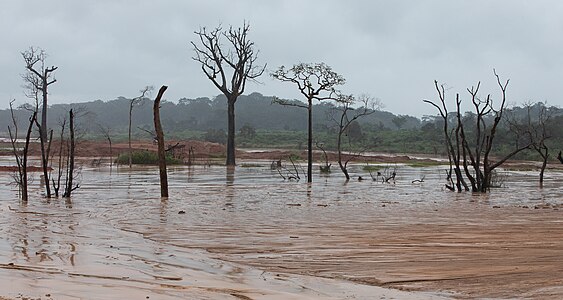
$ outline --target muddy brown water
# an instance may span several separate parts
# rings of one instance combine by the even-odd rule
[[[312,187],[303,182],[283,181],[277,172],[270,170],[269,162],[245,162],[232,171],[222,167],[174,167],[169,170],[170,198],[160,199],[157,167],[110,168],[82,168],[81,187],[70,200],[42,198],[38,177],[32,185],[32,197],[27,205],[19,204],[9,174],[0,174],[0,255],[0,296],[15,298],[19,295],[44,299],[212,299],[429,299],[452,298],[522,298],[563,299],[563,172],[547,172],[544,188],[538,187],[536,172],[502,171],[505,187],[494,189],[487,195],[444,191],[444,167],[414,168],[397,164],[397,179],[393,185],[372,181],[359,165],[352,166],[353,181],[346,183],[338,171],[328,175],[315,174]],[[424,183],[411,183],[423,177]],[[357,181],[358,175],[368,180]]]

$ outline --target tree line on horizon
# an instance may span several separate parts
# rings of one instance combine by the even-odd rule
[[[406,144],[412,145],[408,150],[416,153],[445,154],[442,149],[443,139],[441,132],[442,120],[436,115],[419,118],[406,115],[398,115],[382,110],[377,110],[372,114],[359,119],[351,128],[348,137],[354,142],[368,143],[373,150],[391,152],[407,152],[400,149]],[[296,107],[282,107],[272,102],[276,97],[262,95],[256,92],[248,95],[241,95],[237,105],[237,133],[240,137],[240,146],[267,146],[266,136],[262,139],[259,135],[283,138],[289,136],[293,139],[283,145],[284,141],[270,141],[273,147],[291,144],[297,149],[307,126],[306,112]],[[161,106],[162,123],[167,136],[176,139],[194,139],[222,143],[226,143],[226,120],[225,99],[222,94],[212,98],[202,97],[193,99],[183,98],[176,102],[162,101]],[[72,107],[84,112],[77,125],[88,139],[105,140],[101,127],[110,129],[114,140],[126,141],[129,103],[133,98],[118,97],[117,99],[106,101],[98,100],[89,102],[65,104],[54,104],[49,106],[50,117],[47,126],[51,128],[58,126]],[[330,116],[335,105],[331,103],[319,103],[314,106],[313,117],[317,138],[327,145],[329,150],[334,149],[333,140],[336,125]],[[153,138],[146,132],[152,130],[152,100],[144,97],[135,108],[132,118],[133,139],[149,139]],[[531,115],[536,115],[542,107],[547,108],[552,116],[551,142],[556,149],[563,147],[563,137],[556,124],[563,124],[563,109],[539,102],[531,104]],[[0,110],[0,136],[7,136],[6,130],[10,120],[10,110]],[[521,119],[527,114],[526,105],[508,107],[507,113]],[[27,120],[29,112],[24,108],[13,110],[22,127]],[[507,133],[499,138],[499,148],[509,148],[514,137]],[[472,112],[465,112],[464,119],[469,120],[475,117]],[[501,123],[501,130],[508,131],[509,123]],[[450,114],[450,122],[455,121],[455,114]],[[532,158],[527,155],[520,158]]]

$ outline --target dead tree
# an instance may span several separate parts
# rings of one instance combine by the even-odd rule
[[[423,101],[436,107],[443,120],[443,131],[449,163],[449,169],[447,178],[450,183],[445,186],[451,190],[455,190],[455,186],[460,193],[462,190],[462,182],[466,190],[468,190],[462,175],[460,167],[460,158],[459,151],[455,151],[458,147],[454,148],[454,143],[452,139],[453,132],[449,128],[449,114],[445,98],[445,90],[444,85],[438,85],[438,81],[434,81],[435,87],[437,91],[440,103],[440,105],[438,105],[433,102],[428,100]],[[458,183],[454,184],[452,171],[455,171],[457,182]],[[457,97],[457,102],[459,105],[459,97]],[[459,141],[458,136],[456,141]]]
[[[200,42],[198,47],[195,42],[191,42],[195,53],[193,60],[201,64],[201,69],[206,76],[227,98],[228,125],[227,138],[227,153],[226,166],[235,166],[235,104],[239,96],[244,93],[247,80],[254,80],[263,74],[266,65],[256,65],[257,53],[253,42],[248,39],[248,35],[250,27],[248,23],[244,23],[242,28],[235,28],[231,27],[227,30],[223,31],[221,26],[209,31],[204,27],[195,33],[198,37]],[[229,47],[225,47],[221,42],[225,38]]]
[[[49,157],[53,134],[53,130],[50,130],[48,139],[46,140],[42,137],[41,132],[43,127],[35,117],[35,124],[40,134],[40,138],[41,158],[43,175],[45,183],[46,194],[45,195],[48,199],[52,196],[49,182],[50,178],[50,174]]]
[[[21,53],[25,63],[27,72],[22,76],[27,87],[40,92],[42,97],[42,103],[41,122],[42,128],[41,135],[45,141],[47,138],[47,118],[48,96],[48,86],[56,82],[53,72],[59,68],[54,66],[46,67],[45,62],[47,55],[43,49],[31,47],[28,50]]]
[[[300,92],[307,100],[306,105],[299,102],[293,102],[277,99],[276,102],[282,105],[300,107],[308,110],[308,155],[307,178],[308,183],[312,182],[312,163],[313,159],[312,152],[312,143],[313,139],[312,124],[312,120],[313,100],[321,101],[326,100],[338,100],[340,94],[335,87],[345,83],[345,78],[333,71],[331,67],[323,63],[310,64],[300,63],[287,70],[284,66],[279,67],[278,70],[271,74],[272,77],[283,82],[289,82],[297,85]]]
[[[109,145],[110,166],[110,171],[113,165],[113,153],[112,148],[111,129],[108,127],[104,127],[106,126],[99,125],[99,129],[106,140],[108,141]]]
[[[128,134],[128,160],[129,168],[133,167],[132,166],[132,150],[131,141],[132,119],[132,115],[134,107],[138,106],[141,102],[147,95],[149,93],[153,90],[153,86],[147,86],[141,90],[141,95],[132,99],[129,100],[129,113]]]
[[[73,185],[74,174],[75,170],[75,145],[76,147],[75,134],[74,117],[73,108],[69,112],[69,133],[70,135],[68,157],[69,160],[67,166],[68,169],[66,178],[65,191],[62,197],[70,198],[73,191],[79,188],[79,184]]]
[[[291,169],[281,164],[281,159],[280,159],[278,164],[278,162],[276,162],[275,168],[273,163],[272,162],[272,167],[277,170],[279,174],[284,180],[293,181],[293,180],[298,181],[301,179],[299,172],[299,164],[296,164],[292,156],[289,156],[288,158],[292,166]],[[286,175],[283,174],[282,171],[286,173]]]
[[[516,135],[516,139],[517,143],[523,143],[531,145],[531,148],[539,154],[542,159],[542,165],[540,170],[539,179],[540,185],[543,185],[545,169],[546,169],[550,150],[546,143],[546,142],[551,136],[549,129],[549,125],[552,116],[547,107],[541,102],[536,104],[538,110],[536,116],[531,115],[534,107],[531,103],[527,103],[523,106],[526,110],[526,114],[522,120],[513,115],[509,116],[507,122],[512,133]],[[524,138],[524,141],[519,141]]]
[[[41,145],[43,174],[46,184],[46,197],[51,197],[49,174],[49,164],[48,162],[51,139],[48,140],[47,115],[48,103],[48,87],[57,81],[54,77],[54,72],[59,68],[54,66],[48,67],[44,64],[47,56],[45,51],[39,48],[30,47],[28,50],[21,53],[25,63],[26,73],[22,75],[26,87],[29,91],[28,96],[35,97],[37,111],[39,104],[39,95],[41,95],[42,102],[41,121],[41,126],[37,120],[35,121],[39,130]],[[50,136],[52,137],[52,130]]]
[[[157,136],[158,146],[158,155],[159,163],[160,179],[161,193],[161,197],[168,197],[168,185],[166,163],[166,158],[164,140],[164,135],[161,124],[160,119],[160,102],[163,95],[167,88],[167,86],[162,86],[159,91],[155,100],[153,108],[154,118],[155,131]]]
[[[348,159],[344,159],[342,142],[343,138],[349,130],[351,124],[359,119],[359,118],[373,114],[377,108],[381,106],[380,102],[375,100],[369,96],[363,95],[357,98],[351,96],[341,96],[338,102],[339,105],[335,106],[334,111],[336,114],[331,117],[338,127],[337,144],[338,165],[345,176],[346,180],[350,180],[350,177],[347,168],[349,162],[356,157],[360,156],[364,149],[348,155]],[[362,106],[356,109],[352,107],[352,105],[359,102]],[[348,143],[351,144],[350,138]]]
[[[325,149],[324,148],[324,143],[320,143],[317,141],[315,141],[315,146],[322,151],[323,155],[324,163],[325,164],[320,166],[320,171],[323,173],[330,173],[331,171],[330,166],[331,168],[331,164],[329,163],[328,156]]]
[[[470,182],[472,191],[486,193],[491,186],[491,181],[494,170],[507,160],[523,150],[529,148],[530,144],[519,146],[511,152],[495,162],[491,161],[491,154],[498,125],[502,119],[506,103],[506,92],[509,81],[501,82],[500,78],[494,70],[497,83],[500,89],[500,105],[495,108],[490,93],[484,100],[478,97],[480,83],[468,90],[476,113],[475,123],[472,129],[475,142],[471,142],[462,118],[460,95],[456,93],[456,109],[453,129],[449,129],[450,120],[445,98],[445,89],[435,81],[435,85],[439,98],[439,105],[427,99],[423,101],[437,108],[444,122],[443,130],[450,166],[448,177],[450,184],[445,185],[449,189],[461,192],[462,188],[467,191],[469,187],[466,180]],[[456,179],[454,188],[452,169]],[[487,117],[493,118],[487,125]]]
[[[17,186],[18,186],[20,192],[20,196],[23,202],[27,204],[28,198],[28,184],[27,165],[29,145],[30,138],[33,126],[37,116],[37,111],[34,111],[29,119],[29,123],[27,131],[26,131],[24,148],[19,151],[17,146],[18,132],[18,128],[17,121],[14,114],[13,107],[13,101],[10,101],[10,110],[13,127],[8,126],[8,130],[12,147],[12,152],[16,160],[17,168],[17,173],[15,177]]]
[[[66,143],[65,141],[66,117],[62,119],[61,124],[61,131],[59,141],[59,145],[58,168],[57,178],[56,182],[55,179],[51,177],[54,193],[55,193],[55,197],[58,197],[61,184],[61,179],[63,175],[63,165],[64,167],[63,155],[66,148],[64,147]],[[68,154],[64,156],[65,157],[69,156],[68,155]]]

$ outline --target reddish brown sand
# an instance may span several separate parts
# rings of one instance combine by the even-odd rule
[[[462,299],[487,298],[563,299],[563,208],[560,204],[531,207],[498,207],[463,202],[412,209],[391,202],[370,213],[361,213],[365,208],[350,207],[344,213],[341,207],[316,205],[306,208],[297,204],[289,209],[312,211],[306,222],[299,223],[290,217],[272,222],[241,222],[235,229],[228,220],[187,232],[143,231],[143,235],[152,240],[172,241],[183,249],[198,248],[207,250],[217,259],[269,272],[269,274],[285,274],[294,281],[304,275],[331,279],[342,280],[411,291],[424,291],[453,293],[453,297]],[[245,293],[245,285],[233,287],[233,299],[254,299],[251,293]],[[274,159],[285,152],[271,152],[267,158]],[[91,151],[82,153],[95,157],[104,153]],[[137,148],[150,148],[148,143],[138,143]],[[198,153],[212,150],[203,144]],[[401,299],[401,295],[387,294],[394,298]],[[474,201],[487,201],[485,196]],[[132,225],[131,231],[140,230]],[[95,149],[92,144],[86,149]],[[219,212],[207,211],[211,215]],[[183,240],[190,241],[185,246]]]

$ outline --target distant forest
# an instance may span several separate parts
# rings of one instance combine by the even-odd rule
[[[360,119],[351,126],[347,135],[349,149],[365,149],[369,151],[444,154],[442,120],[436,116],[425,116],[421,119],[412,116],[398,115],[383,110],[379,110]],[[284,106],[273,103],[274,97],[253,93],[240,96],[236,104],[237,147],[269,147],[298,149],[304,147],[306,140],[307,117],[305,109],[292,106]],[[177,103],[166,101],[161,104],[161,118],[167,139],[193,139],[224,143],[226,139],[227,115],[226,99],[222,94],[212,99],[206,97],[193,99],[182,98]],[[101,127],[109,129],[115,142],[126,140],[130,99],[120,97],[114,100],[67,104],[56,104],[49,106],[48,127],[58,130],[61,121],[72,107],[79,112],[77,120],[83,139],[103,139]],[[336,133],[335,134],[334,105],[330,102],[322,102],[315,105],[313,119],[315,140],[323,144],[328,150],[334,149]],[[150,139],[153,128],[152,100],[145,98],[133,109],[133,139]],[[563,135],[561,129],[563,122],[563,109],[549,106],[548,110],[551,116],[548,143],[552,150],[563,149]],[[497,136],[497,152],[509,151],[518,138],[510,132],[509,127],[505,122],[502,134]],[[10,110],[0,110],[0,136],[8,137],[7,128],[11,124]],[[507,109],[507,115],[522,119],[526,116],[528,110],[522,106]],[[19,107],[15,112],[16,117],[22,125],[27,122],[30,112]],[[531,116],[535,116],[544,103],[536,103],[531,106]],[[463,116],[469,123],[473,115],[470,111]],[[532,151],[519,157],[534,159]]]
[[[205,97],[193,99],[182,98],[177,103],[166,101],[162,101],[161,112],[163,126],[169,134],[176,134],[186,131],[226,130],[227,122],[227,109],[225,95],[220,95],[212,99]],[[271,130],[304,131],[307,127],[307,121],[306,110],[296,107],[282,106],[278,104],[272,103],[273,97],[264,96],[259,93],[253,93],[249,95],[241,95],[236,104],[237,122],[237,130],[244,126],[250,126],[258,130]],[[129,103],[130,99],[121,97],[106,102],[99,100],[90,102],[71,104],[55,104],[49,106],[48,127],[57,128],[60,121],[71,108],[85,113],[80,122],[82,127],[90,134],[95,135],[100,125],[112,128],[113,132],[118,134],[127,132]],[[360,121],[375,127],[395,130],[417,128],[421,126],[421,121],[415,117],[398,115],[383,111],[377,112]],[[133,126],[139,138],[147,137],[137,127],[148,129],[152,128],[153,124],[152,100],[146,98],[141,101],[139,105],[135,106],[133,113]],[[329,102],[321,103],[314,106],[314,123],[316,128],[328,128],[333,125],[329,115],[333,105]],[[10,122],[9,110],[0,110],[0,132],[5,135],[6,129]],[[19,108],[16,113],[19,120],[27,120],[29,113]]]

